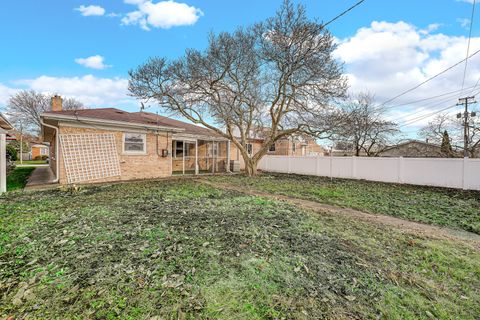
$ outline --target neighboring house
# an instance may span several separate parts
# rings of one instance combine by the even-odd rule
[[[7,131],[13,130],[13,127],[5,117],[0,113],[0,193],[6,192],[6,186],[7,165],[6,148],[6,141]]]
[[[316,142],[313,138],[301,135],[292,135],[278,140],[269,148],[267,155],[299,156],[325,156],[326,150]],[[262,137],[263,133],[261,133],[259,129],[253,132],[249,135],[254,138],[248,139],[247,150],[251,156],[256,153],[261,149],[264,140]],[[230,156],[231,160],[236,160],[240,162],[240,168],[244,170],[244,160],[238,148],[232,143],[231,148],[231,154]]]
[[[378,157],[406,157],[425,158],[423,157],[432,158],[437,158],[448,157],[441,151],[441,146],[434,144],[416,140],[411,140],[392,146],[386,148],[382,151],[378,153]]]
[[[208,129],[151,113],[143,112],[127,112],[113,108],[74,110],[62,110],[62,98],[55,95],[52,99],[52,111],[41,114],[43,141],[50,144],[50,166],[59,184],[88,183],[158,178],[171,176],[173,174],[197,174],[205,172],[211,173],[228,171],[230,141]]]
[[[7,133],[6,135],[6,139],[7,143],[14,141],[18,140],[16,139],[16,135],[12,133]]]
[[[30,151],[28,154],[29,159],[27,160],[34,160],[39,159],[39,160],[43,158],[49,157],[49,147],[47,144],[39,142],[30,142]]]

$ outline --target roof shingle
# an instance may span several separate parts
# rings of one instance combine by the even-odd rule
[[[48,115],[63,115],[76,117],[89,118],[100,120],[107,120],[138,124],[143,124],[153,126],[157,125],[164,127],[169,127],[173,129],[184,129],[183,133],[195,135],[202,135],[207,136],[220,137],[220,135],[214,131],[209,129],[177,120],[147,112],[128,112],[114,108],[99,108],[97,109],[65,110],[61,111],[53,111],[45,112],[43,115],[48,118]]]

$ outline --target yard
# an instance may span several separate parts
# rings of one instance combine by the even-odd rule
[[[426,319],[477,319],[480,312],[480,265],[479,242],[472,240],[446,240],[409,235],[382,225],[363,222],[332,214],[306,211],[288,203],[213,187],[199,181],[180,179],[154,182],[144,182],[33,192],[14,192],[0,197],[0,316],[40,318],[173,319],[208,318],[231,319],[349,318]],[[237,177],[234,183],[246,183],[245,178]]]
[[[7,191],[13,191],[19,189],[23,189],[27,183],[28,179],[28,178],[35,168],[36,167],[30,166],[19,166],[14,169],[7,177]]]
[[[463,230],[480,234],[480,191],[466,191],[455,189],[438,188],[345,179],[332,179],[324,177],[280,174],[261,174],[253,179],[242,175],[228,177],[222,176],[209,177],[209,181],[216,182],[268,193],[315,201],[321,203],[356,209],[366,212],[388,215],[404,219]]]

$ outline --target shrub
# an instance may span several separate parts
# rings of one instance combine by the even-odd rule
[[[48,159],[48,156],[46,155],[40,155],[36,156],[33,160],[38,161],[44,161]]]
[[[17,161],[18,159],[18,155],[17,151],[13,145],[9,144],[6,147],[6,151],[7,157],[9,157],[11,161]]]

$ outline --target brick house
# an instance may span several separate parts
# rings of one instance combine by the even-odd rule
[[[272,145],[266,155],[298,156],[325,156],[326,150],[316,142],[313,138],[301,135],[292,135],[278,140]],[[253,155],[260,150],[264,140],[262,137],[262,133],[256,132],[250,134],[253,138],[248,139],[247,148],[249,154]],[[232,143],[231,150],[230,159],[239,161],[241,170],[245,168],[242,155],[236,146]]]
[[[74,110],[62,110],[62,98],[55,95],[52,99],[52,111],[41,114],[43,141],[50,144],[50,167],[56,177],[55,182],[62,184],[104,182],[167,177],[173,174],[194,174],[223,172],[228,171],[230,141],[208,129],[147,112],[127,112],[113,108]]]
[[[49,155],[49,146],[43,143],[36,141],[34,142],[30,142],[30,152],[29,156],[30,160],[33,160],[38,159],[44,157],[48,157]]]

